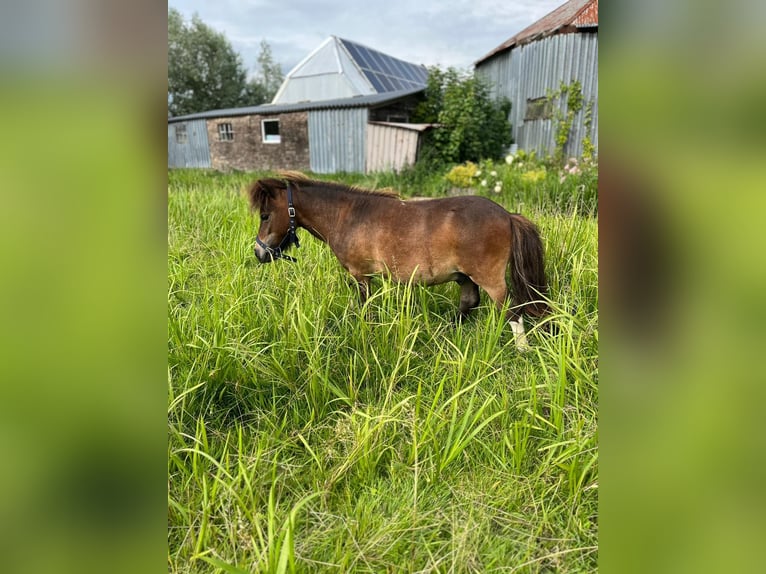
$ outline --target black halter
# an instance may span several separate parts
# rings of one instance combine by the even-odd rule
[[[292,190],[288,181],[286,185],[289,222],[289,229],[277,248],[271,248],[263,242],[256,235],[256,243],[264,249],[271,256],[272,260],[280,259],[285,259],[292,262],[296,262],[296,259],[285,254],[284,251],[293,244],[298,248],[300,246],[296,231],[296,214],[292,199]]]

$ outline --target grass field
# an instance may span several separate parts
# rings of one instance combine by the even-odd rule
[[[485,193],[511,211],[520,211],[538,224],[546,249],[546,268],[551,288],[553,334],[532,328],[529,338],[533,351],[518,353],[511,332],[485,294],[471,319],[461,324],[454,323],[460,289],[454,284],[427,288],[376,281],[366,309],[361,311],[348,277],[327,247],[300,230],[301,248],[292,252],[298,261],[259,265],[252,254],[257,223],[240,193],[243,186],[264,173],[227,174],[187,170],[169,171],[168,231],[168,570],[177,572],[595,572],[598,554],[598,300],[596,178],[582,175],[560,183],[557,174],[525,179],[522,172],[502,169],[503,191]],[[406,195],[439,195],[449,190],[442,174],[415,172],[403,174],[324,176],[370,187],[393,186]]]

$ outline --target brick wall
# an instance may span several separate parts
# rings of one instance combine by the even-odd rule
[[[208,139],[210,148],[211,164],[214,169],[225,171],[233,169],[242,170],[274,170],[278,169],[309,170],[310,166],[308,135],[308,116],[306,111],[287,114],[240,116],[227,118],[217,118],[207,121]],[[280,143],[263,143],[261,124],[263,119],[280,121]],[[234,136],[233,141],[219,141],[218,124],[231,123]]]

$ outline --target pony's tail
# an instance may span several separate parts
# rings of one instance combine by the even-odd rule
[[[544,267],[544,253],[542,241],[535,225],[523,216],[516,214],[511,214],[511,253],[510,262],[513,297],[512,302],[519,312],[535,317],[540,317],[548,313],[550,309],[544,299],[547,295],[548,290]]]

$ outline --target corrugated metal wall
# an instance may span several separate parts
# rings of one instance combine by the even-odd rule
[[[308,118],[310,165],[311,170],[317,173],[355,172],[361,173],[365,172],[365,151],[366,129],[368,114],[367,108],[349,108],[308,111]]]
[[[399,127],[374,124],[367,124],[367,133],[366,173],[393,170],[399,172],[405,166],[414,164],[417,156],[419,132],[414,130]]]
[[[551,154],[555,149],[555,131],[552,120],[524,120],[528,100],[546,97],[547,91],[557,91],[562,81],[567,84],[576,79],[582,84],[584,103],[583,110],[576,115],[565,152],[568,156],[580,156],[582,152],[582,141],[585,134],[584,121],[585,103],[593,101],[592,121],[590,128],[591,141],[598,149],[598,32],[587,32],[556,35],[511,49],[477,66],[476,73],[493,84],[493,93],[509,98],[512,102],[511,119],[513,136],[520,149],[534,150],[543,155]]]
[[[183,121],[168,124],[168,168],[176,168],[190,167],[197,168],[210,168],[211,164],[206,119]],[[186,125],[186,143],[178,143],[176,135],[176,127],[180,125]]]

